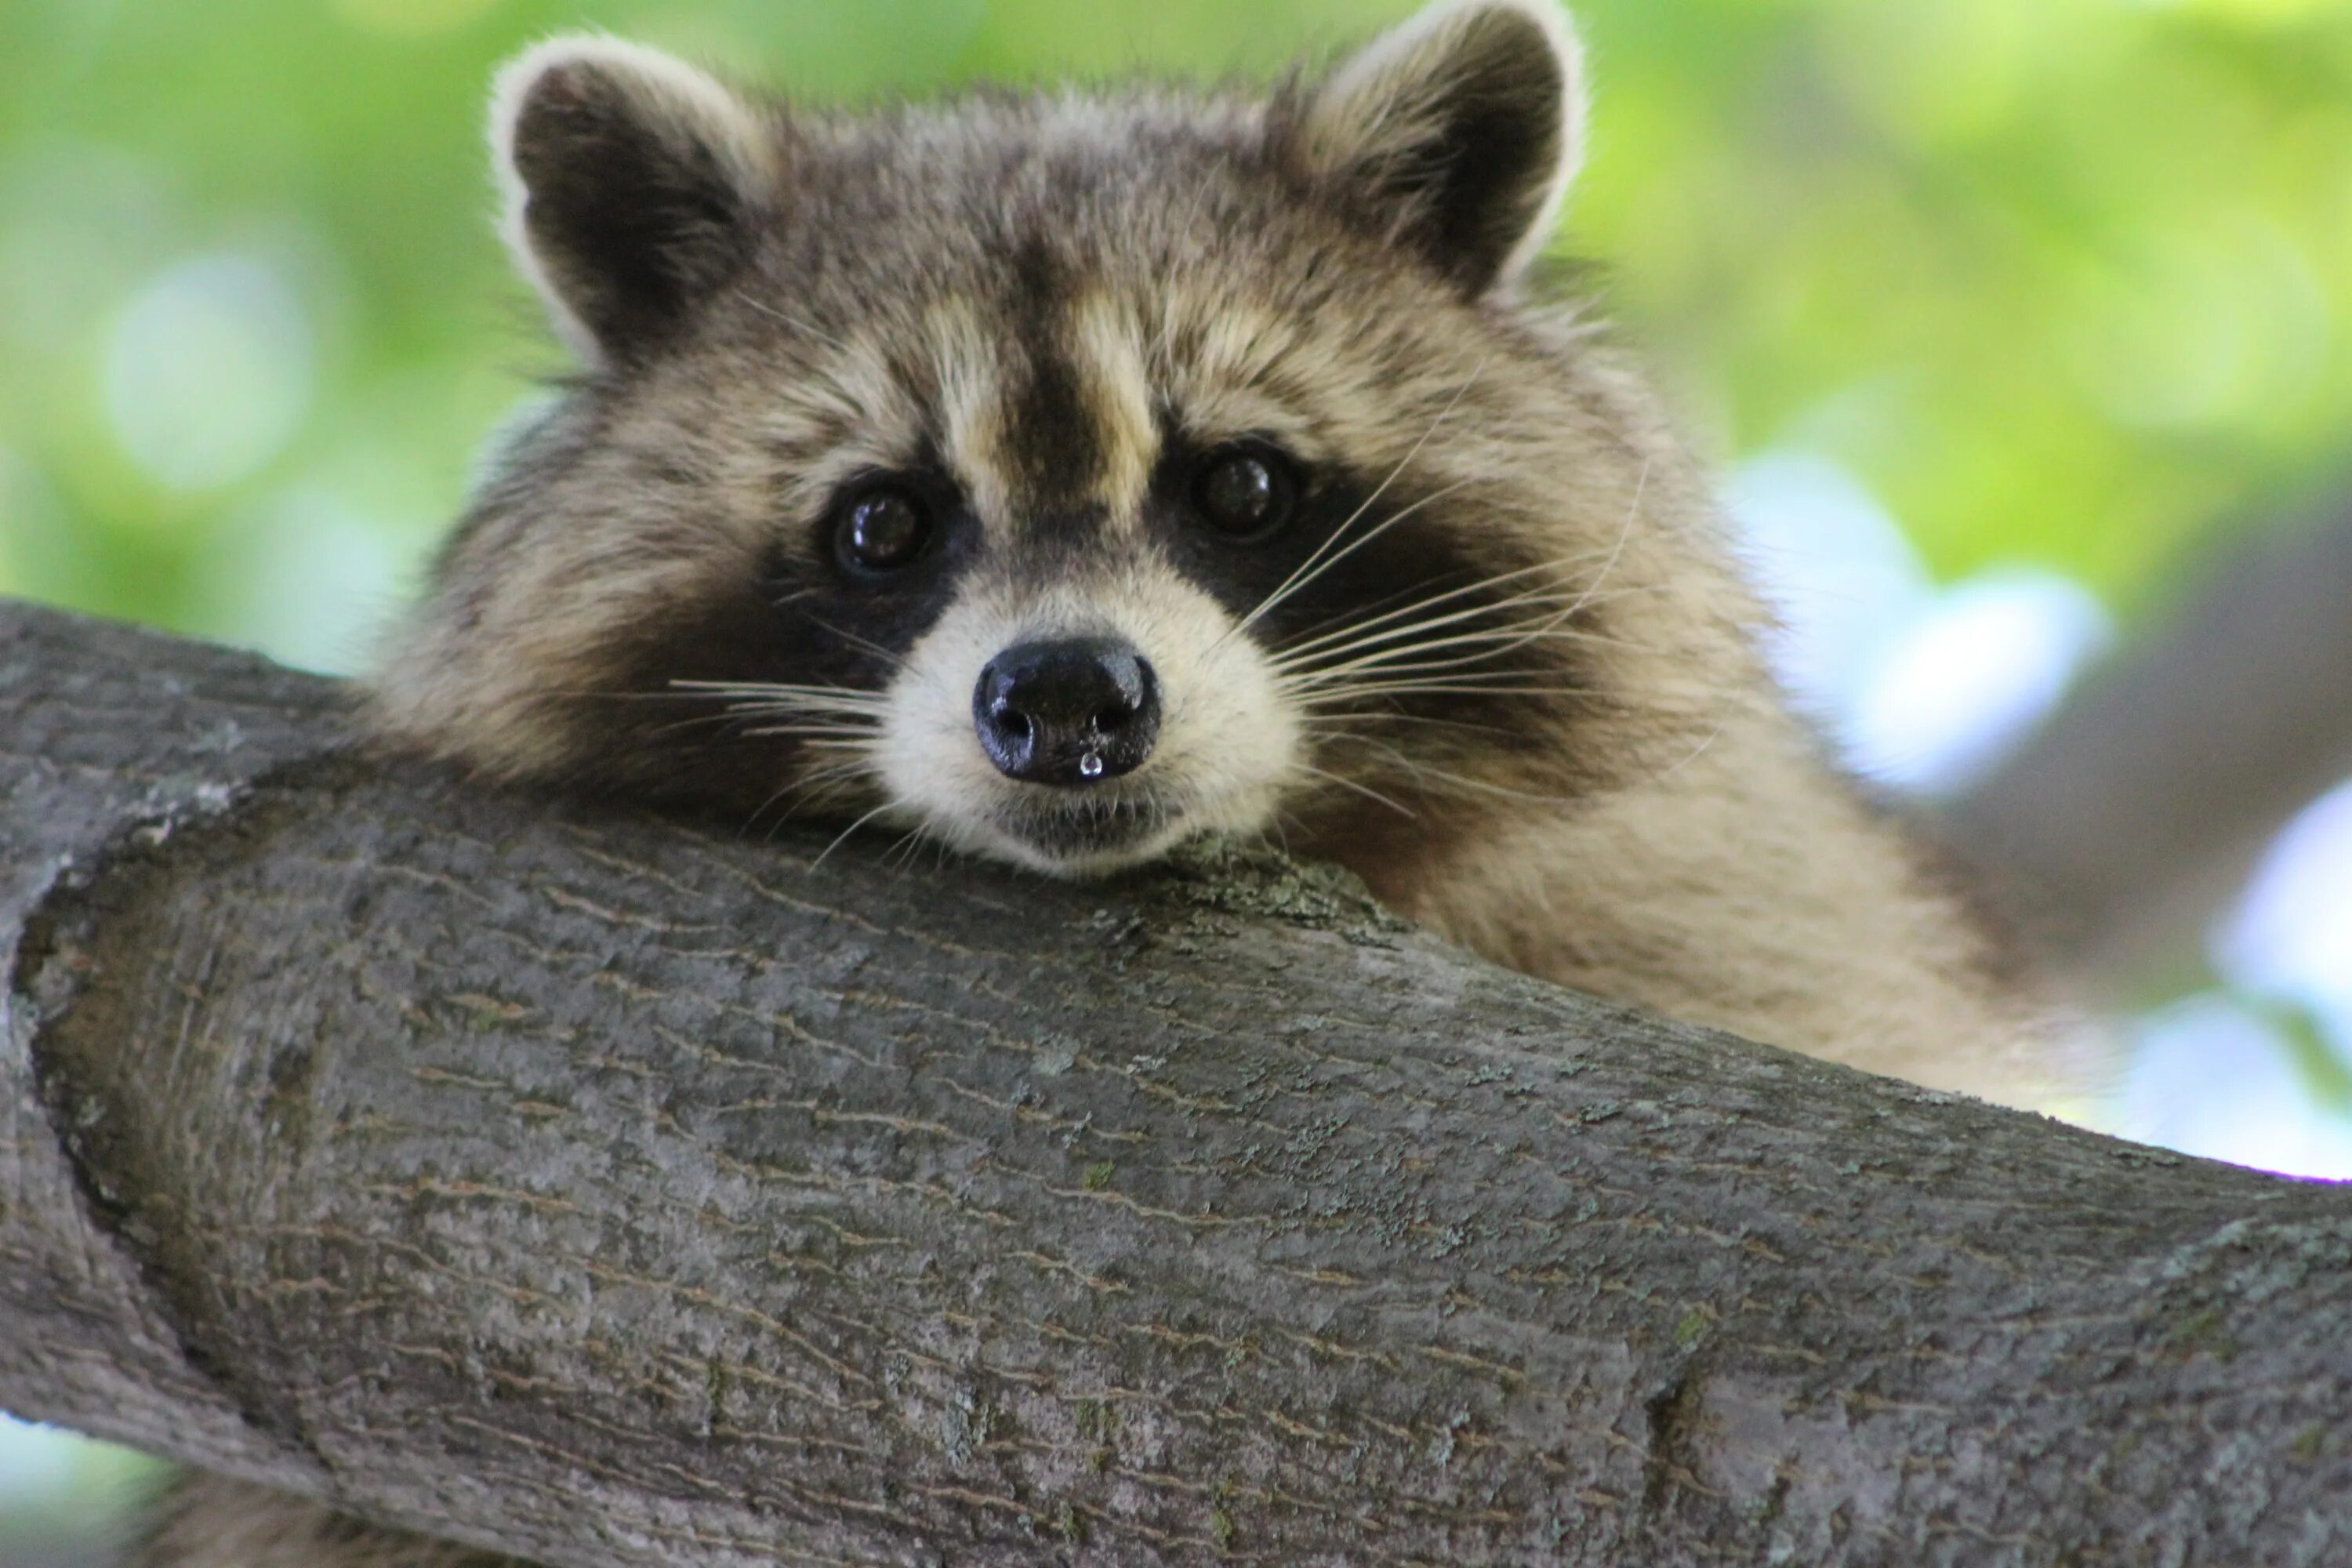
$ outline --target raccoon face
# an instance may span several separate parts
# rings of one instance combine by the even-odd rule
[[[511,446],[443,557],[435,591],[377,680],[379,710],[396,733],[500,775],[562,779],[759,815],[812,805],[1053,872],[1094,872],[1152,858],[1195,831],[1276,829],[1339,850],[1364,819],[1466,787],[1510,793],[1525,759],[1554,756],[1596,700],[1595,625],[1642,482],[1564,365],[1576,345],[1517,300],[1520,277],[1551,226],[1577,154],[1578,58],[1563,21],[1541,0],[1447,0],[1325,75],[1255,102],[1172,96],[982,98],[832,120],[747,100],[676,59],[608,40],[559,40],[529,52],[501,79],[494,124],[511,247],[587,368],[567,395]]]

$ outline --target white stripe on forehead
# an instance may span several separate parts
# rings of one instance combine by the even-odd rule
[[[905,468],[921,461],[926,425],[924,400],[919,389],[908,387],[875,339],[860,333],[828,337],[812,354],[806,369],[794,371],[778,387],[761,432],[771,447],[790,461],[781,479],[782,505],[795,515],[814,516],[824,510],[841,487],[863,474]]]
[[[1136,312],[1105,291],[1093,290],[1081,297],[1073,310],[1070,337],[1082,398],[1094,426],[1098,468],[1097,497],[1117,526],[1129,525],[1139,516],[1161,441],[1155,412],[1159,401],[1144,359],[1141,324]]]
[[[1045,438],[1046,433],[1020,428],[1021,400],[1042,369],[1066,376],[1081,424],[1079,458],[1088,470],[1081,495],[1057,499],[1065,508],[1074,500],[1098,508],[1113,532],[1131,531],[1140,513],[1159,446],[1154,392],[1144,368],[1140,329],[1133,312],[1107,293],[1096,290],[1078,295],[1061,311],[1050,342],[1012,343],[1003,340],[1003,312],[986,313],[966,300],[933,311],[925,330],[938,369],[941,421],[949,460],[983,521],[1017,533],[1041,500],[1026,492],[1023,443]]]
[[[1014,512],[1007,465],[993,460],[1003,441],[1008,380],[1006,360],[974,304],[963,296],[939,300],[924,315],[921,331],[934,384],[935,413],[945,447],[943,457],[967,490],[971,506],[983,523],[1001,526]]]
[[[1167,410],[1193,441],[1203,445],[1247,435],[1266,436],[1310,464],[1339,458],[1394,462],[1393,446],[1426,429],[1423,403],[1444,404],[1470,380],[1446,363],[1425,363],[1399,382],[1381,370],[1393,356],[1372,353],[1342,325],[1238,300],[1206,278],[1162,277],[1147,294],[1094,286],[1074,293],[1048,342],[1024,343],[1008,338],[1004,312],[965,292],[936,299],[898,327],[915,339],[893,356],[883,350],[890,329],[878,322],[831,340],[780,395],[772,425],[778,447],[803,454],[785,481],[795,511],[821,510],[837,486],[861,473],[921,463],[932,438],[985,526],[998,534],[1019,534],[1039,500],[1024,491],[1019,403],[1041,355],[1051,355],[1072,389],[1088,469],[1083,501],[1099,508],[1113,533],[1130,531],[1139,520],[1161,445],[1160,411]]]
[[[1150,375],[1186,437],[1200,446],[1252,434],[1269,438],[1311,467],[1333,462],[1361,472],[1383,473],[1413,454],[1442,467],[1447,451],[1421,440],[1437,423],[1450,422],[1458,433],[1491,424],[1497,415],[1480,395],[1483,358],[1407,318],[1370,319],[1356,313],[1286,308],[1233,297],[1229,281],[1213,276],[1166,280],[1156,315]],[[1557,415],[1547,409],[1529,417],[1551,421]]]
[[[1300,407],[1276,390],[1282,379],[1297,380],[1301,356],[1315,356],[1315,331],[1294,316],[1234,298],[1227,288],[1205,287],[1200,281],[1171,279],[1160,294],[1150,371],[1185,435],[1204,445],[1251,434],[1273,439],[1303,460],[1313,462],[1328,456],[1309,409]]]
[[[1011,345],[972,298],[957,294],[932,302],[921,312],[914,353],[892,361],[875,334],[853,331],[832,341],[781,395],[770,426],[777,447],[804,454],[787,481],[795,508],[821,507],[835,487],[862,472],[912,465],[926,458],[926,437],[936,432],[950,468],[984,523],[1017,531],[1033,500],[1020,494],[1016,430],[1008,416],[1028,366],[1027,345]],[[1077,390],[1097,474],[1087,499],[1101,508],[1115,530],[1131,526],[1140,510],[1159,447],[1154,389],[1144,369],[1142,333],[1133,313],[1098,291],[1081,298],[1069,312],[1066,363]],[[908,384],[909,370],[922,384]]]

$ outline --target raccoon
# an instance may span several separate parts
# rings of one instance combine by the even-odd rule
[[[2013,1100],[2032,1096],[2046,1032],[2038,1005],[1930,850],[1829,764],[1759,659],[1762,611],[1742,582],[1705,473],[1591,310],[1580,274],[1544,255],[1583,147],[1584,72],[1569,22],[1543,0],[1445,0],[1328,68],[1299,71],[1269,92],[997,91],[836,116],[745,93],[663,53],[600,37],[534,47],[499,79],[492,131],[508,243],[580,364],[548,408],[506,446],[369,687],[373,726],[394,744],[487,777],[715,812],[747,826],[804,812],[1066,877],[1139,866],[1197,834],[1263,835],[1351,869],[1388,905],[1505,965],[1605,996],[1920,1083]],[[197,1482],[155,1542],[152,1568],[478,1563],[226,1483]]]

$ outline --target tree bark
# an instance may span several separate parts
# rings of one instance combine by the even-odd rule
[[[784,834],[772,843],[575,805],[503,796],[362,754],[340,736],[334,687],[215,649],[22,607],[0,613],[0,941],[12,966],[0,1047],[0,1404],[399,1523],[559,1563],[2352,1563],[2352,1206],[2340,1193],[2160,1153],[1614,1008],[1492,968],[1381,916],[1335,878],[1229,850],[1117,884],[1069,886]]]

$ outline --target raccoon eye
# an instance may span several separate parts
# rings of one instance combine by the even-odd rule
[[[1298,484],[1294,469],[1281,455],[1260,446],[1224,447],[1207,455],[1195,479],[1194,501],[1203,519],[1215,530],[1232,539],[1246,541],[1267,538],[1288,521],[1298,500]]]
[[[887,574],[906,567],[921,556],[934,533],[930,510],[921,499],[908,490],[891,486],[880,486],[863,491],[851,500],[841,513],[835,534],[836,550],[843,563],[855,572],[866,574]]]

